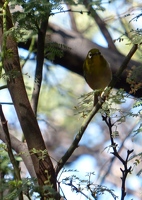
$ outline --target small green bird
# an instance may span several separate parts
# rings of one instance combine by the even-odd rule
[[[90,87],[94,90],[101,90],[103,91],[107,85],[108,85],[111,80],[112,76],[112,74],[109,63],[106,60],[101,54],[101,52],[97,49],[94,48],[89,51],[83,65],[84,76],[86,81]],[[98,101],[98,97],[100,94],[99,92],[99,95],[96,91],[96,93],[94,96],[94,107]]]

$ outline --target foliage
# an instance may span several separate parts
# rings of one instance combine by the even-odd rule
[[[55,193],[51,187],[46,186],[42,188],[38,186],[37,181],[35,178],[24,178],[20,181],[15,179],[14,171],[11,165],[7,152],[6,145],[2,144],[0,144],[0,154],[1,152],[0,161],[0,170],[1,174],[0,185],[1,185],[0,190],[1,194],[3,193],[4,195],[3,197],[1,196],[1,199],[7,200],[11,200],[15,199],[19,197],[21,190],[29,199],[34,198],[36,198],[35,199],[39,197],[40,199],[40,194],[48,189],[51,193]],[[17,163],[19,163],[19,159],[18,158]],[[15,155],[16,157],[17,160],[17,155]],[[36,151],[36,153],[40,153],[38,152]],[[34,151],[33,149],[32,154]],[[43,157],[40,158],[43,159]],[[43,153],[44,155],[44,152]]]
[[[97,107],[92,109],[92,103],[95,91],[84,94],[84,90],[80,89],[82,94],[76,107],[74,97],[78,98],[78,93],[72,94],[72,90],[68,90],[67,85],[70,84],[73,89],[79,87],[79,84],[72,84],[80,78],[70,80],[67,73],[62,74],[61,83],[56,85],[56,76],[52,78],[54,82],[53,86],[49,85],[49,80],[45,81],[42,86],[43,91],[40,93],[40,89],[38,91],[40,95],[40,107],[38,111],[42,111],[42,119],[44,111],[46,124],[43,134],[47,149],[29,148],[30,155],[38,158],[38,163],[32,163],[36,165],[45,160],[51,150],[59,154],[58,161],[56,161],[57,167],[56,172],[56,176],[66,163],[68,159],[72,156],[74,151],[79,147],[79,143],[87,127],[94,116],[97,112],[101,115],[102,120],[98,119],[98,124],[103,121],[107,125],[102,128],[102,132],[107,135],[108,140],[101,146],[101,152],[104,148],[103,166],[107,164],[106,148],[114,157],[104,170],[103,179],[105,179],[108,174],[111,175],[110,171],[115,160],[118,159],[122,165],[118,168],[116,163],[114,168],[119,171],[121,179],[119,186],[121,189],[121,199],[125,199],[127,192],[126,185],[126,181],[129,176],[134,173],[135,169],[139,168],[137,175],[141,175],[141,149],[138,153],[134,150],[126,146],[127,150],[123,147],[125,142],[133,133],[133,137],[139,136],[142,130],[141,117],[141,99],[135,100],[130,95],[134,95],[142,87],[140,73],[141,75],[141,65],[133,67],[127,71],[127,82],[130,86],[129,94],[122,89],[109,91],[114,85],[110,85],[101,96],[98,102]],[[89,18],[92,14],[90,10],[99,11],[105,11],[104,1],[89,1],[86,7],[83,0],[77,1],[70,0],[66,1],[46,0],[38,1],[40,0],[12,0],[9,6],[13,9],[12,18],[14,26],[7,30],[5,22],[7,22],[6,7],[3,7],[3,21],[4,41],[2,46],[1,63],[1,70],[4,65],[4,60],[12,60],[14,56],[12,49],[7,49],[7,39],[9,36],[17,42],[31,42],[29,54],[23,63],[23,69],[25,64],[33,51],[37,72],[39,62],[45,64],[46,72],[45,76],[51,72],[49,65],[54,64],[47,64],[47,59],[54,63],[55,57],[64,58],[64,51],[71,51],[71,48],[63,44],[56,42],[52,42],[51,38],[45,34],[46,40],[43,38],[45,48],[42,57],[38,60],[37,54],[41,52],[36,45],[37,39],[43,30],[42,24],[50,17],[64,12],[82,14],[87,13]],[[3,199],[14,199],[19,197],[21,193],[27,196],[29,199],[47,197],[53,195],[55,199],[58,192],[53,187],[51,180],[50,169],[41,166],[41,170],[44,174],[46,178],[42,186],[38,184],[37,179],[31,178],[22,178],[22,180],[15,179],[15,172],[12,167],[7,154],[8,148],[2,144],[0,146],[0,172],[1,178],[0,182],[2,186],[0,190]],[[60,186],[61,183],[71,188],[72,192],[83,195],[87,199],[97,199],[107,193],[114,199],[118,198],[114,190],[106,186],[106,182],[98,184],[91,180],[96,172],[89,172],[86,179],[82,179],[75,175],[75,169],[72,176],[67,176],[58,180],[61,195],[66,199],[65,195]],[[129,35],[127,41],[131,44],[138,45],[139,50],[141,46],[142,37],[140,28],[132,28],[121,35],[115,41],[124,42],[123,37]],[[1,77],[10,84],[21,75],[21,71],[13,70],[2,73]],[[134,118],[138,120],[138,129],[132,130],[124,129],[126,125],[133,121]],[[75,109],[75,114],[79,115],[84,120],[81,127],[79,119],[78,122],[74,115],[73,106]],[[71,6],[82,5],[81,10],[73,10]],[[129,97],[133,101],[128,109],[126,106]],[[130,20],[129,23],[140,18],[140,14]],[[39,79],[35,76],[35,83],[40,88]],[[65,138],[65,133],[69,133],[70,140]],[[15,10],[15,5],[20,5],[20,10]],[[78,132],[74,137],[70,134],[75,132]],[[30,78],[29,71],[25,80]],[[69,9],[65,9],[63,3],[67,5]],[[126,56],[128,62],[132,57]],[[50,102],[47,101],[47,94],[50,98]],[[56,90],[59,95],[54,95]],[[63,121],[67,123],[61,126]],[[91,147],[87,147],[91,153]],[[17,102],[13,101],[14,107]],[[50,136],[48,135],[47,131],[50,131]],[[127,64],[124,63],[124,70]],[[98,162],[102,159],[99,156]],[[59,71],[56,67],[54,71]],[[37,138],[33,136],[33,141]],[[67,171],[63,169],[63,174]],[[49,88],[45,87],[48,83]],[[8,1],[5,2],[7,7]],[[100,140],[101,136],[96,139]],[[133,109],[137,109],[135,113]],[[77,127],[80,127],[79,132]],[[48,153],[48,148],[51,149]],[[86,196],[86,191],[89,193]],[[112,3],[110,0],[108,3]],[[43,71],[41,69],[41,75]],[[65,92],[64,88],[67,88]],[[64,109],[58,109],[64,107]],[[17,163],[19,164],[18,158]],[[133,52],[131,56],[135,53]],[[116,82],[114,77],[114,82]],[[32,87],[30,83],[30,88]],[[51,137],[53,141],[51,142]],[[88,144],[83,145],[87,146]],[[22,152],[21,157],[22,160]]]
[[[8,158],[6,150],[7,150],[6,147],[6,145],[1,143],[0,146],[0,156],[1,154],[0,159],[0,170],[3,174],[4,177],[5,175],[8,176],[9,175],[10,177],[11,172],[13,175],[13,171],[11,167],[9,158]]]
[[[128,75],[126,81],[129,83],[131,88],[130,93],[134,94],[132,93],[134,93],[141,88],[142,88],[142,83],[140,75],[142,70],[142,66],[136,66],[138,67],[133,66],[131,70],[128,71],[127,69]]]
[[[62,44],[57,43],[55,42],[51,42],[49,37],[49,41],[47,43],[47,48],[45,48],[46,53],[45,56],[46,56],[48,60],[53,61],[54,61],[54,60],[56,56],[61,58],[62,57],[63,57],[65,49],[66,50],[71,50],[70,48]]]

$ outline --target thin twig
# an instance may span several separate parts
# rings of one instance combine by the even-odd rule
[[[82,13],[87,13],[89,16],[90,12],[90,11],[83,10],[85,11],[80,10],[76,11],[78,10],[67,9],[67,10],[58,11],[53,13],[52,11],[50,14],[50,16],[57,14],[66,13],[66,12],[69,13],[70,12],[84,14]]]
[[[113,158],[109,161],[110,165],[109,164],[108,169],[109,170],[105,171],[105,173],[101,179],[101,181],[100,185],[102,185],[105,180],[106,177],[110,172],[114,162],[116,159],[116,157],[111,157]],[[132,131],[131,132],[130,130],[128,135],[126,135],[126,136],[123,140],[119,148],[118,152],[119,154],[124,146],[125,141],[127,140],[130,135]],[[131,129],[132,130],[134,129],[134,125]]]
[[[113,124],[112,125],[111,120],[110,116],[109,118],[106,116],[104,116],[103,119],[106,123],[109,129],[111,144],[111,146],[113,150],[112,154],[117,158],[118,158],[123,165],[124,169],[120,168],[121,172],[122,172],[122,176],[121,178],[122,182],[121,191],[121,200],[125,200],[124,199],[126,195],[126,189],[125,187],[126,183],[126,179],[129,173],[131,173],[132,167],[130,167],[132,166],[128,167],[128,162],[130,154],[134,151],[132,150],[127,150],[127,154],[126,159],[123,159],[118,152],[117,148],[117,144],[114,141],[112,130]]]

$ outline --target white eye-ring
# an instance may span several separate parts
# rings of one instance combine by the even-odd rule
[[[92,57],[92,53],[90,51],[88,54],[88,58],[91,59]]]

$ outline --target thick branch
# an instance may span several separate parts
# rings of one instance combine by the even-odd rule
[[[55,64],[58,64],[82,76],[83,76],[83,68],[82,68],[85,57],[89,50],[93,48],[99,48],[102,53],[106,59],[110,64],[113,74],[115,74],[125,57],[119,53],[103,47],[98,45],[87,39],[82,36],[76,32],[68,30],[66,30],[56,25],[50,24],[50,28],[53,32],[47,33],[47,38],[49,38],[49,34],[52,42],[56,42],[62,44],[63,44],[71,48],[71,50],[66,50],[64,51],[64,55],[62,58],[56,57],[54,61]],[[118,88],[124,88],[125,91],[128,92],[130,91],[130,86],[126,81],[127,74],[125,71],[121,76],[120,80],[116,83],[115,87]],[[139,66],[140,64],[141,63],[131,60],[130,61],[127,69],[129,69],[133,66]],[[21,43],[18,46],[23,48],[28,49],[30,44],[30,41],[25,44]],[[142,91],[142,89],[139,89],[134,95],[137,97],[141,97]]]

